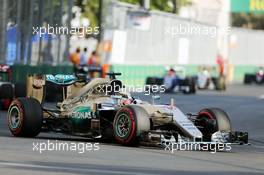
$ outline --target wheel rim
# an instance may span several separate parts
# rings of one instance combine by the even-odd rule
[[[203,127],[202,132],[209,133],[211,134],[217,131],[217,122],[216,120],[210,113],[206,112],[201,112],[199,113],[200,117],[198,116],[200,120],[197,124],[199,125],[197,126],[201,126]],[[208,125],[209,123],[211,127],[208,127]]]
[[[116,133],[119,137],[124,138],[124,137],[128,137],[129,134],[131,129],[131,121],[128,115],[126,114],[120,114],[116,122]]]
[[[18,128],[19,124],[20,126],[21,119],[19,110],[17,106],[13,106],[10,111],[9,114],[9,123],[11,128],[14,129]]]

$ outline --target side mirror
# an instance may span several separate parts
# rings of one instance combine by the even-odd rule
[[[152,97],[152,102],[154,106],[156,100],[160,100],[160,96],[156,94],[153,94]]]

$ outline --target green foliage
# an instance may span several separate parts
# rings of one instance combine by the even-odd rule
[[[75,4],[76,5],[80,7],[81,7],[82,11],[82,15],[90,20],[91,27],[95,27],[99,25],[98,23],[99,21],[100,16],[99,7],[99,0],[77,0]]]
[[[135,4],[139,5],[140,3],[140,1],[138,0],[119,0],[122,2],[130,3],[131,4]]]
[[[244,13],[233,13],[232,16],[232,26],[236,27],[240,27],[254,29],[264,30],[264,14],[260,14],[248,13],[250,14]]]
[[[93,27],[98,26],[100,14],[99,13],[99,1],[101,0],[76,0],[75,6],[76,5],[82,8],[83,16],[88,18],[90,20],[92,28]],[[157,10],[172,13],[177,13],[179,8],[182,6],[186,6],[186,5],[190,4],[190,0],[150,0],[150,9],[153,10]],[[119,1],[137,5],[140,5],[141,0],[119,0]]]
[[[150,0],[150,9],[153,10],[157,10],[172,13],[177,13],[180,7],[185,6],[190,4],[192,2],[189,0]],[[140,0],[121,0],[119,1],[133,4],[140,4]]]
[[[169,5],[170,1],[172,2],[172,0],[153,0],[152,2],[151,0],[150,8],[153,10],[158,10],[166,12],[173,12],[173,8],[175,7]]]

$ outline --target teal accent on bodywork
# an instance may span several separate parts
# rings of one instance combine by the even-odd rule
[[[69,75],[59,74],[55,75],[55,76],[51,74],[47,74],[46,77],[46,81],[52,82],[56,84],[58,84],[65,85],[74,83],[77,79],[74,75]]]
[[[70,117],[71,122],[72,126],[74,132],[79,132],[83,133],[85,132],[89,132],[91,128],[91,120],[94,116],[94,115],[90,107],[84,106],[77,106],[73,111]]]
[[[89,107],[80,106],[76,108],[75,108],[73,112],[71,117],[74,119],[78,120],[79,119],[91,119],[93,115],[92,114],[91,108]]]
[[[91,112],[91,108],[89,107],[81,106],[79,106],[75,108],[74,111],[75,112]]]
[[[13,83],[22,82],[26,82],[26,79],[28,75],[39,74],[54,74],[52,75],[61,74],[72,74],[74,73],[73,68],[73,66],[69,65],[59,65],[55,66],[47,65],[38,65],[34,66],[26,65],[21,65],[18,64],[11,66],[12,76]]]

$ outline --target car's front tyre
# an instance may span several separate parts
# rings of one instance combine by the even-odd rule
[[[199,127],[203,135],[203,140],[206,141],[211,141],[211,135],[218,131],[230,132],[231,130],[231,123],[229,117],[227,113],[221,109],[217,108],[206,108],[208,109],[203,109],[199,112],[197,117],[196,120],[195,125]]]
[[[132,106],[126,106],[120,109],[117,113],[114,119],[113,125],[114,135],[117,142],[128,146],[136,146],[139,142],[141,132],[142,133],[146,131],[146,132],[150,130],[150,121],[147,112],[142,108],[138,106],[130,105]]]

